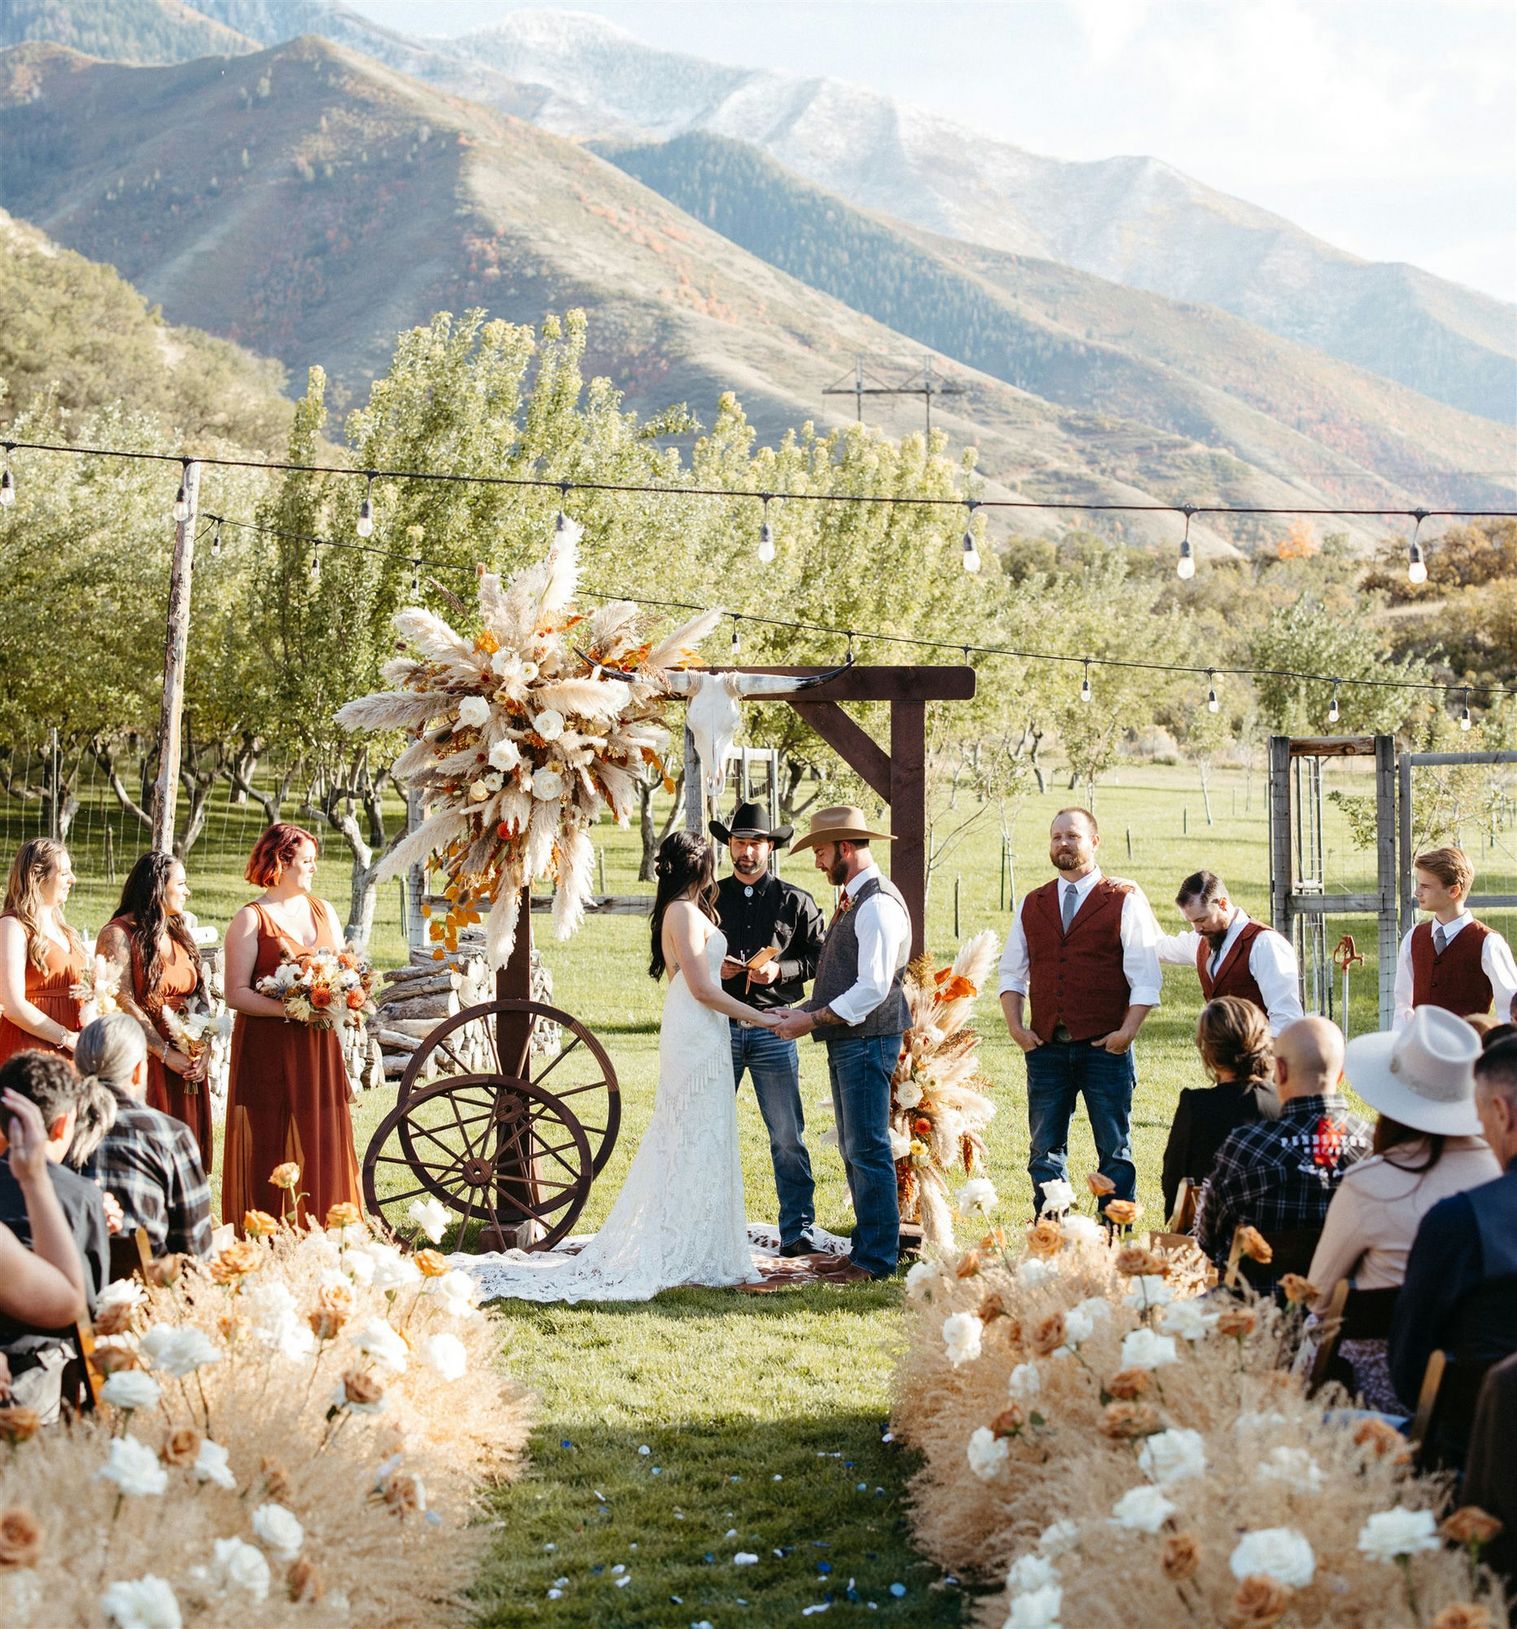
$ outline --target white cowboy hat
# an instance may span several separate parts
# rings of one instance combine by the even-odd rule
[[[1445,1135],[1480,1135],[1481,1127],[1474,1103],[1473,1066],[1481,1051],[1480,1038],[1468,1023],[1442,1008],[1426,1005],[1414,1009],[1410,1022],[1400,1031],[1369,1034],[1352,1039],[1345,1050],[1345,1077],[1362,1098],[1383,1115],[1418,1131]]]

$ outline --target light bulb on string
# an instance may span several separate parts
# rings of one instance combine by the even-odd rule
[[[1079,694],[1079,698],[1082,703],[1089,703],[1094,699],[1090,679],[1090,661],[1087,657],[1084,661],[1084,670],[1082,683]]]
[[[1208,669],[1209,688],[1206,701],[1208,711],[1214,714],[1220,712],[1220,702],[1215,686],[1215,670]]]
[[[1462,697],[1462,709],[1459,721],[1460,732],[1469,732],[1472,727],[1472,720],[1469,703],[1469,688],[1464,687]]]
[[[189,503],[187,486],[188,478],[188,460],[182,466],[181,478],[176,493],[172,514],[176,523],[182,523],[189,518]]]
[[[554,531],[554,541],[559,542],[564,539],[574,525],[567,513],[568,498],[571,488],[571,483],[563,481],[560,485],[560,506],[555,516]]]
[[[757,547],[757,557],[760,563],[767,564],[775,560],[776,550],[772,527],[768,517],[769,494],[762,494],[762,516]]]
[[[411,584],[411,592],[413,599],[419,599],[421,595],[420,560],[415,558],[412,562],[413,570]]]
[[[966,505],[967,515],[966,526],[962,539],[962,567],[966,574],[974,575],[980,571],[982,562],[973,533],[972,526],[974,512],[978,505],[977,500],[967,500]]]
[[[734,659],[738,656],[740,647],[739,618],[735,615],[732,620],[731,649]]]
[[[312,583],[316,583],[320,581],[321,567],[319,548],[319,544],[313,542],[312,548],[309,560],[309,576]]]
[[[374,515],[372,497],[374,475],[371,471],[367,477],[367,484],[365,494],[361,504],[356,524],[357,536],[364,538],[370,537],[374,530]]]
[[[213,559],[220,560],[222,548],[222,517],[216,517],[210,552]]]
[[[1339,681],[1334,679],[1327,716],[1328,724],[1337,724],[1340,718],[1339,697]]]
[[[1419,541],[1420,525],[1426,517],[1426,511],[1417,510],[1412,512],[1415,522],[1414,531],[1410,542],[1407,574],[1409,583],[1419,586],[1427,581],[1428,572],[1423,551]]]
[[[1189,580],[1194,577],[1196,566],[1189,534],[1190,521],[1194,510],[1189,506],[1185,506],[1183,511],[1185,518],[1185,527],[1180,545],[1176,568],[1177,577],[1181,580]]]
[[[855,662],[854,633],[852,630],[848,630],[846,635],[847,643],[845,657],[845,663],[850,666]]]
[[[12,449],[11,444],[5,443],[3,465],[0,465],[0,507],[12,507],[15,501],[15,483],[9,460]]]

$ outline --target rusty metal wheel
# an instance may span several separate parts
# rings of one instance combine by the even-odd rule
[[[428,1075],[440,1072],[442,1078],[493,1077],[505,1088],[521,1084],[547,1090],[571,1108],[590,1143],[593,1174],[600,1174],[615,1147],[622,1112],[616,1071],[604,1048],[589,1029],[565,1011],[534,1000],[500,999],[467,1008],[443,1021],[421,1041],[400,1078],[396,1098],[397,1108],[402,1107]],[[483,1065],[462,1054],[459,1032],[478,1023],[488,1038],[488,1057]],[[561,1033],[559,1050],[552,1056],[532,1051],[531,1038],[544,1023],[557,1026]],[[501,1035],[516,1036],[514,1041],[502,1042]]]
[[[477,1074],[450,1077],[409,1093],[379,1124],[366,1150],[362,1172],[366,1207],[401,1236],[416,1231],[406,1212],[417,1198],[436,1197],[459,1216],[458,1232],[444,1246],[457,1249],[472,1221],[483,1223],[488,1238],[499,1242],[526,1220],[543,1230],[528,1248],[548,1250],[568,1234],[588,1198],[594,1174],[591,1144],[572,1109],[554,1094],[528,1082]]]

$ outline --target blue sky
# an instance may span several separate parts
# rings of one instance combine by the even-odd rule
[[[1517,300],[1517,5],[1508,0],[761,0],[577,0],[577,4],[532,7],[599,13],[651,43],[731,63],[841,78],[929,107],[1032,150],[1075,159],[1150,153],[1214,186],[1275,210],[1332,242],[1368,258],[1405,260],[1504,298]],[[369,17],[413,33],[452,34],[489,26],[517,6],[509,0],[348,0]]]

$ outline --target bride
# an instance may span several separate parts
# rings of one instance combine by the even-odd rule
[[[644,1300],[679,1284],[714,1286],[761,1282],[748,1240],[728,1017],[773,1029],[779,1020],[725,995],[718,976],[727,941],[716,924],[713,844],[692,832],[676,831],[662,842],[656,860],[657,888],[652,915],[650,972],[655,979],[672,969],[662,1016],[659,1049],[659,1078],[653,1114],[620,1194],[601,1230],[576,1255],[514,1251],[452,1257],[478,1279],[482,1298],[513,1297],[537,1301]]]

